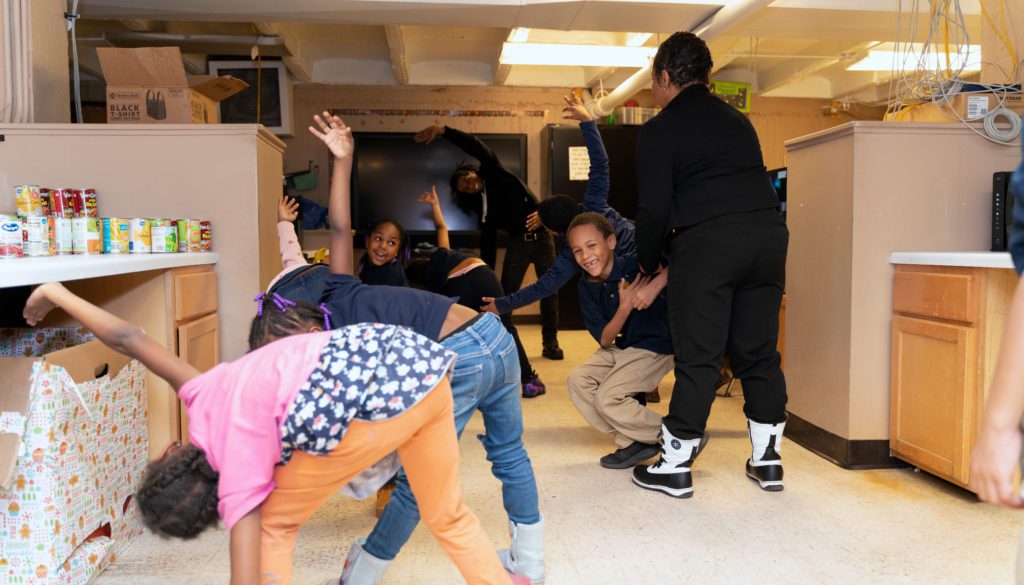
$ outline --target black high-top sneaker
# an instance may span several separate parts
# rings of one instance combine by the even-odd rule
[[[764,424],[748,419],[748,428],[752,449],[752,455],[746,465],[746,475],[751,479],[758,482],[762,489],[768,491],[780,491],[784,490],[783,481],[783,469],[781,459],[781,444],[785,422],[773,424]]]
[[[647,466],[639,465],[633,469],[633,483],[642,488],[661,492],[676,498],[690,498],[693,492],[692,481],[690,468],[706,442],[706,438],[682,439],[674,437],[662,424],[661,439],[661,456],[655,464]]]

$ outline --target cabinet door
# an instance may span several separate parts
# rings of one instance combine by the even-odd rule
[[[968,450],[966,445],[968,421],[965,414],[969,410],[967,402],[974,396],[976,361],[975,329],[967,326],[895,315],[893,319],[892,350],[891,421],[890,447],[895,455],[917,466],[962,485],[968,481]]]
[[[215,313],[200,319],[178,326],[177,334],[178,342],[178,355],[203,373],[219,363],[219,315]],[[181,435],[183,442],[188,439],[188,425],[186,411],[184,404],[179,404]]]

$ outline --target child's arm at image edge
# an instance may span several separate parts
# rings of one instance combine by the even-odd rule
[[[314,120],[317,127],[309,126],[309,131],[326,145],[334,158],[334,163],[330,186],[330,192],[328,210],[330,222],[330,231],[329,244],[331,273],[353,275],[353,249],[351,219],[351,177],[354,149],[354,143],[351,131],[338,116],[333,116],[325,110],[323,116],[315,115]]]
[[[90,303],[71,292],[59,283],[47,283],[36,288],[26,303],[24,317],[29,324],[34,326],[53,308],[60,307],[74,319],[80,322],[108,347],[138,360],[151,371],[168,382],[177,391],[189,380],[199,375],[199,371],[148,336],[140,327],[130,323]]]
[[[297,238],[293,224],[285,221],[279,221],[277,225],[279,238],[279,244],[282,262],[282,266],[284,270],[289,270],[295,267],[308,264],[303,254]]]
[[[260,509],[256,508],[240,519],[230,530],[230,549],[231,585],[260,585],[260,540],[261,536],[260,519]]]

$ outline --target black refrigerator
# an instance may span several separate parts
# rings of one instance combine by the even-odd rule
[[[640,126],[607,126],[599,125],[598,128],[609,157],[610,185],[609,204],[627,218],[635,219],[637,203],[635,167],[636,144]],[[585,147],[582,135],[576,123],[560,125],[548,125],[545,130],[547,141],[548,167],[548,191],[549,195],[566,194],[582,202],[587,180],[571,180],[570,171],[571,148]],[[560,329],[584,329],[579,306],[576,276],[559,291],[558,300]],[[576,150],[577,158],[586,152]]]

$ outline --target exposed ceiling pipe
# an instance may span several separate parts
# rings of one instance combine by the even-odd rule
[[[707,42],[736,25],[741,21],[770,4],[774,0],[741,0],[723,6],[709,17],[695,26],[691,31]],[[587,91],[585,95],[585,105],[595,118],[603,117],[612,113],[617,106],[639,91],[648,88],[651,82],[651,65],[649,64],[632,75],[607,95],[595,100]]]

